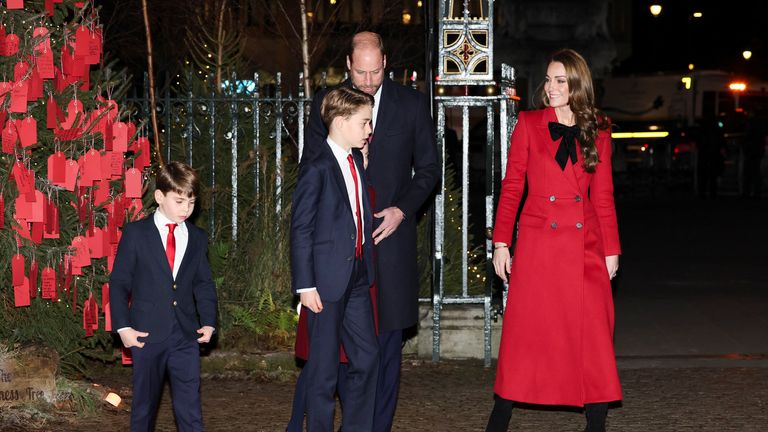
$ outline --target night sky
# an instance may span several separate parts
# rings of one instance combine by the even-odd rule
[[[633,55],[620,64],[615,71],[621,73],[687,70],[688,63],[693,63],[698,70],[717,69],[767,79],[768,75],[768,46],[765,39],[768,34],[768,2],[758,1],[695,1],[691,0],[643,1],[633,0]],[[662,13],[654,19],[648,8],[653,3],[662,4]],[[752,50],[753,58],[746,62],[741,53],[746,49]],[[692,18],[694,11],[702,11],[702,18]]]

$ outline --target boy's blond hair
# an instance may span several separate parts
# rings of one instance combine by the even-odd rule
[[[322,103],[320,111],[323,122],[329,131],[334,118],[339,117],[347,118],[351,116],[361,107],[367,105],[373,108],[375,102],[373,96],[356,89],[345,87],[338,87],[328,92],[325,96]]]

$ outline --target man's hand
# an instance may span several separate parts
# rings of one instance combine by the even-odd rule
[[[310,310],[315,313],[319,313],[323,311],[323,306],[319,294],[316,289],[314,290],[308,291],[300,293],[300,301],[302,305]]]
[[[196,340],[200,343],[208,343],[210,340],[215,329],[213,327],[209,326],[203,326],[203,327],[197,330],[197,333],[203,335]]]
[[[399,226],[405,218],[405,214],[398,208],[393,206],[394,207],[389,207],[379,212],[374,214],[374,217],[379,218],[383,218],[382,222],[372,235],[374,240],[374,244],[378,244],[384,239],[392,234]]]
[[[137,331],[132,328],[128,328],[123,330],[118,333],[124,346],[127,348],[135,347],[139,348],[143,348],[145,343],[137,340],[138,337],[146,337],[150,334],[146,332],[141,332]]]

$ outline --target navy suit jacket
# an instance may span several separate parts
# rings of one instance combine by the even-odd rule
[[[189,222],[185,223],[189,233],[189,240],[176,279],[172,275],[158,229],[151,215],[147,218],[126,225],[121,238],[110,279],[110,300],[113,328],[131,327],[137,331],[148,332],[149,336],[143,340],[150,343],[161,342],[170,335],[174,321],[176,321],[184,335],[191,339],[199,337],[196,330],[203,326],[216,326],[217,298],[207,255],[208,241],[206,232]]]
[[[357,230],[341,169],[329,145],[325,141],[312,158],[301,163],[296,189],[293,194],[290,244],[292,279],[292,290],[295,295],[297,289],[316,287],[322,301],[339,301],[348,287],[353,269]],[[372,232],[372,211],[363,174],[363,162],[361,152],[353,150],[358,175],[360,179],[364,226],[363,258],[368,272],[369,286],[375,279]]]
[[[418,320],[418,301],[417,236],[416,232],[418,212],[432,194],[441,174],[429,101],[422,93],[389,80],[384,78],[375,127],[369,149],[367,174],[376,194],[376,212],[395,205],[406,214],[406,218],[392,235],[379,243],[376,248],[379,324],[379,330],[383,332],[407,328],[416,324]],[[324,145],[328,132],[323,123],[320,114],[320,107],[327,90],[322,90],[315,95],[308,123],[302,161],[311,159]],[[351,87],[349,79],[341,85]],[[382,219],[375,219],[374,223],[377,227]]]

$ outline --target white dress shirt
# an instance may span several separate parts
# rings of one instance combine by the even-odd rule
[[[174,267],[172,270],[173,277],[175,280],[187,247],[189,238],[189,233],[187,228],[185,222],[181,222],[174,230],[174,234],[176,245],[174,263]],[[167,224],[172,224],[173,222],[158,209],[155,212],[153,218],[155,225],[159,232],[164,249],[167,249],[167,238],[169,231]]]
[[[375,103],[372,112],[372,119],[371,124],[372,130],[372,134],[376,127],[376,123],[378,118],[378,112],[380,104],[381,97],[383,85],[383,83],[378,89],[374,95],[374,99]]]

